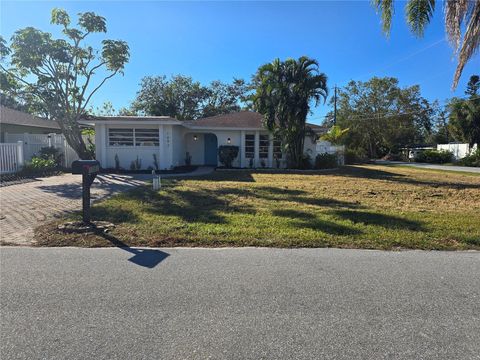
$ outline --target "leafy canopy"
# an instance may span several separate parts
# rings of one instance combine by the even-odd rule
[[[72,27],[69,14],[63,9],[53,9],[51,15],[51,23],[62,27],[63,38],[54,38],[51,34],[32,27],[17,30],[11,38],[10,46],[1,38],[0,43],[2,84],[10,84],[4,89],[2,85],[2,99],[21,105],[27,101],[39,104],[45,113],[58,122],[68,142],[76,151],[81,158],[88,158],[92,156],[82,139],[78,122],[86,113],[87,106],[95,93],[111,78],[117,74],[123,74],[124,68],[129,59],[129,47],[125,41],[106,39],[102,41],[100,50],[96,50],[91,46],[84,43],[90,34],[107,32],[106,19],[92,12],[85,12],[78,15],[77,27]],[[95,76],[102,73],[100,80],[94,82]]]
[[[182,75],[175,75],[169,79],[165,76],[158,76],[154,77],[150,76],[143,78],[135,100],[132,105],[133,111],[140,112],[150,115],[164,115],[176,118],[180,120],[190,120],[194,119],[239,111],[246,106],[248,86],[243,79],[234,79],[231,84],[215,81],[211,82],[209,86],[204,86],[190,77]]]

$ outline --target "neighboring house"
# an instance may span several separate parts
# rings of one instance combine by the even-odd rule
[[[5,142],[5,133],[14,134],[38,134],[61,133],[60,127],[55,121],[41,118],[19,111],[8,108],[4,106],[0,106],[0,142]]]
[[[96,159],[100,161],[102,168],[115,168],[117,159],[121,168],[129,169],[133,161],[140,160],[142,169],[155,168],[154,161],[154,154],[157,159],[160,169],[166,169],[187,164],[186,158],[191,156],[191,165],[207,165],[216,166],[221,165],[218,160],[218,147],[222,145],[235,145],[239,147],[239,155],[233,163],[233,167],[250,167],[251,163],[254,167],[276,167],[275,157],[280,159],[283,167],[285,163],[284,156],[281,151],[280,140],[274,138],[262,125],[262,115],[255,112],[243,111],[239,112],[189,121],[180,121],[173,118],[161,116],[146,116],[142,117],[132,116],[95,117],[82,121],[83,124],[95,126]],[[314,156],[316,143],[308,136],[305,140],[305,152]],[[308,124],[316,133],[324,133],[325,129],[317,125]]]

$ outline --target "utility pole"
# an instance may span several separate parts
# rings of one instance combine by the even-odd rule
[[[334,91],[334,115],[333,124],[336,125],[337,115],[337,87],[335,84]]]

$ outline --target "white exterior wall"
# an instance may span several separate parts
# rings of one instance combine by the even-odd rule
[[[184,158],[186,157],[186,152],[189,152],[190,156],[192,157],[191,162],[192,165],[200,165],[204,164],[204,137],[203,133],[191,132],[185,132],[183,137],[185,145],[185,151]],[[195,142],[194,138],[195,134],[197,136],[197,140]],[[184,159],[183,163],[185,163]]]
[[[451,144],[438,144],[437,146],[437,150],[444,150],[452,152],[455,159],[456,160],[462,159],[470,153],[470,147],[468,143],[462,143],[464,144],[457,143],[453,143]],[[471,149],[473,152],[476,148],[476,143]]]
[[[153,154],[156,154],[160,169],[170,169],[172,165],[173,156],[172,135],[172,125],[140,125],[136,126],[128,125],[104,125],[98,124],[95,126],[96,134],[95,140],[96,142],[96,157],[103,168],[115,168],[115,155],[118,155],[120,165],[124,170],[129,170],[132,162],[136,160],[138,156],[142,163],[142,169],[146,169],[151,166],[155,169]],[[108,141],[108,128],[132,128],[140,128],[159,129],[160,146],[109,146]]]

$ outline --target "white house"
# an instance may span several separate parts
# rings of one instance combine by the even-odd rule
[[[251,163],[255,167],[276,167],[275,158],[279,158],[284,163],[284,156],[281,151],[280,140],[274,138],[262,125],[262,116],[258,112],[242,111],[235,113],[221,115],[189,121],[180,121],[173,118],[161,116],[129,116],[95,117],[82,122],[93,125],[95,129],[96,158],[104,168],[114,168],[117,160],[122,168],[129,169],[131,163],[137,159],[141,160],[141,169],[156,168],[154,163],[156,157],[159,169],[169,169],[173,167],[185,165],[187,156],[191,156],[191,165],[205,165],[218,166],[218,147],[222,145],[235,145],[239,147],[239,156],[234,160],[233,167],[250,167]],[[305,140],[305,152],[314,156],[316,143],[308,136]],[[324,133],[324,128],[316,125],[308,124],[316,133]]]

